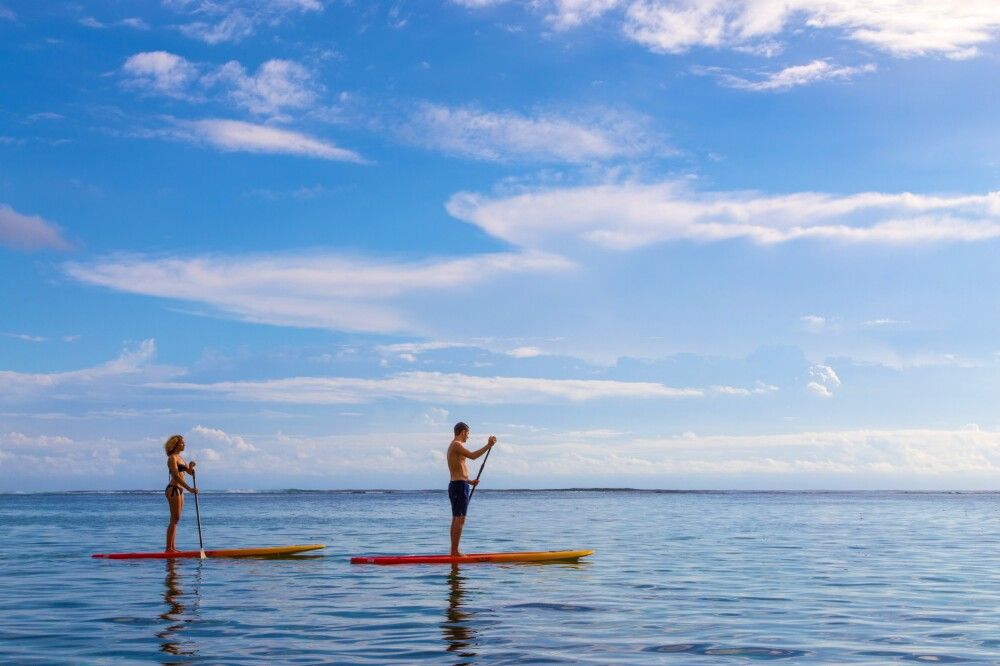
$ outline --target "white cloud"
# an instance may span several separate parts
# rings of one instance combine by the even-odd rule
[[[247,109],[254,114],[271,115],[280,114],[284,108],[304,108],[310,106],[316,99],[315,84],[312,72],[302,65],[293,61],[277,59],[273,59],[263,63],[254,75],[249,75],[246,70],[239,62],[230,61],[217,70],[206,75],[202,82],[207,86],[220,85],[229,88],[229,96],[239,106]]]
[[[5,433],[0,432],[0,468],[6,471],[5,478],[11,479],[15,473],[20,476],[35,475],[47,479],[63,476],[92,478],[110,475],[116,466],[122,462],[119,448],[107,441],[102,441],[98,444],[76,440],[62,435],[30,434],[14,431]]]
[[[816,395],[821,397],[828,398],[833,396],[833,391],[841,386],[841,381],[834,369],[829,366],[818,364],[809,368],[809,375],[814,379],[807,384],[807,389]]]
[[[330,142],[291,130],[234,120],[220,119],[205,119],[189,121],[176,120],[172,129],[152,133],[195,143],[206,144],[227,152],[240,152],[293,155],[335,161],[365,163],[364,158],[354,151],[337,146]]]
[[[398,130],[404,138],[418,145],[472,159],[503,162],[519,160],[580,163],[638,155],[654,148],[657,142],[643,126],[643,121],[608,112],[597,112],[581,118],[571,119],[551,114],[528,116],[512,112],[491,112],[472,107],[451,107],[425,103],[419,105],[406,124]]]
[[[147,30],[151,28],[143,19],[136,17],[127,17],[117,22],[116,25],[120,25],[138,30]]]
[[[842,196],[813,192],[773,195],[750,192],[697,192],[683,180],[648,184],[632,182],[544,189],[491,197],[467,192],[456,193],[446,204],[450,214],[479,227],[494,237],[522,247],[559,247],[561,251],[572,241],[614,250],[626,250],[662,242],[682,240],[709,242],[743,239],[766,245],[806,239],[855,243],[903,244],[986,240],[1000,237],[1000,191],[981,195],[932,196],[907,193],[891,194],[871,192]]]
[[[30,335],[26,334],[4,333],[4,336],[24,341],[37,343],[44,342],[48,339],[46,337]]]
[[[217,462],[221,460],[222,456],[218,452],[211,448],[204,448],[200,450],[200,454],[207,460],[213,462]]]
[[[398,343],[386,345],[380,345],[375,348],[380,354],[387,355],[396,356],[400,359],[409,362],[415,362],[420,354],[430,351],[438,351],[446,349],[463,348],[473,347],[473,345],[466,343],[439,341],[428,341],[430,342],[412,343]]]
[[[542,10],[547,20],[557,28],[565,29],[612,14],[626,37],[656,52],[678,54],[697,47],[773,52],[777,39],[811,30],[830,30],[865,47],[873,47],[897,57],[937,55],[958,59],[976,56],[982,46],[995,40],[1000,29],[1000,5],[994,0],[781,0],[556,0],[541,0],[527,5]],[[452,0],[467,7],[481,7],[500,3],[487,0]]]
[[[256,452],[258,449],[239,435],[230,434],[220,429],[215,429],[197,425],[191,430],[191,434],[198,436],[205,439],[225,443],[236,451],[243,453]]]
[[[17,17],[15,13],[4,5],[0,5],[0,20],[5,20],[16,21]]]
[[[243,13],[237,10],[213,23],[202,21],[196,21],[180,26],[182,33],[189,37],[214,45],[224,42],[235,42],[240,41],[253,34],[256,27],[254,21]]]
[[[823,331],[827,323],[826,318],[818,315],[805,315],[799,318],[805,329],[810,332],[819,332]]]
[[[769,91],[780,91],[824,81],[837,80],[845,81],[853,78],[859,74],[873,72],[877,68],[872,64],[854,67],[848,66],[836,66],[825,60],[815,60],[807,64],[787,67],[779,71],[768,74],[761,80],[751,80],[734,75],[725,71],[712,68],[696,69],[696,73],[716,74],[723,84],[729,87],[756,92]]]
[[[552,0],[551,10],[545,18],[557,29],[568,29],[598,18],[621,4],[621,0]]]
[[[396,301],[397,297],[460,289],[511,274],[560,271],[572,265],[561,257],[537,252],[487,254],[463,259],[435,260],[409,263],[360,259],[339,254],[180,257],[176,258],[152,258],[140,256],[111,256],[88,263],[71,263],[64,266],[68,274],[79,281],[120,291],[205,304],[243,320],[264,323],[356,331],[387,332],[413,329]]]
[[[150,26],[141,18],[133,17],[125,18],[110,24],[105,23],[93,17],[88,16],[78,20],[79,24],[92,29],[104,29],[104,28],[121,26],[139,30],[149,30]]]
[[[18,432],[9,432],[5,434],[0,434],[0,442],[6,448],[26,448],[43,447],[47,448],[52,447],[72,446],[74,443],[72,439],[61,435],[52,436],[48,435],[28,435]]]
[[[692,433],[666,438],[637,438],[617,441],[615,446],[549,433],[535,439],[525,436],[517,439],[531,445],[531,458],[498,458],[494,472],[530,476],[622,475],[648,479],[655,485],[657,476],[702,474],[709,475],[820,475],[829,481],[841,477],[848,479],[855,475],[893,477],[890,488],[911,484],[914,476],[955,474],[1000,475],[1000,432],[962,428],[951,430],[918,429],[819,431],[758,435],[697,435]],[[774,482],[756,484],[761,488]]]
[[[580,478],[607,480],[607,484],[651,487],[704,482],[689,480],[695,475],[710,479],[715,487],[732,487],[738,478],[748,479],[738,485],[760,488],[782,487],[785,478],[789,487],[801,487],[805,477],[821,487],[911,487],[932,484],[970,486],[969,478],[1000,477],[1000,432],[967,428],[945,429],[859,430],[808,431],[757,435],[728,434],[714,435],[684,434],[671,437],[645,437],[607,430],[567,432],[541,431],[497,432],[501,442],[490,463],[495,484],[505,484],[510,478],[548,488],[576,484]],[[440,424],[431,432],[381,432],[357,434],[305,435],[280,433],[256,437],[257,452],[238,456],[240,471],[266,471],[269,477],[280,474],[302,479],[322,478],[325,485],[337,473],[357,478],[357,474],[380,472],[390,463],[403,479],[414,473],[438,475],[443,468],[442,452],[451,433]],[[24,444],[20,454],[32,454],[37,461],[82,447],[54,442],[47,447]],[[207,457],[201,445],[191,455]],[[158,442],[145,442],[142,448],[151,450]],[[0,454],[6,448],[0,434]]]
[[[834,396],[832,390],[823,384],[814,381],[807,383],[807,389],[814,394],[820,397],[827,398]]]
[[[286,21],[289,16],[310,12],[322,11],[324,5],[318,0],[165,0],[164,4],[186,15],[196,19],[178,26],[183,34],[210,44],[240,41],[252,35],[262,26],[276,27]]]
[[[437,427],[445,425],[448,421],[449,411],[445,409],[437,407],[433,407],[425,411],[423,415],[424,420],[427,425]]]
[[[516,358],[531,358],[541,356],[546,353],[539,348],[532,346],[521,346],[507,352],[507,355]]]
[[[26,251],[49,250],[67,251],[73,248],[69,242],[65,240],[59,228],[55,225],[38,216],[30,216],[19,213],[9,206],[4,204],[0,204],[0,245],[17,250]]]
[[[26,119],[28,122],[49,121],[58,121],[64,119],[63,115],[53,112],[40,112],[29,115]]]
[[[163,51],[137,53],[127,59],[122,68],[127,77],[125,82],[127,86],[180,99],[195,99],[189,87],[198,80],[199,73],[197,67],[182,57]]]
[[[862,322],[862,326],[869,327],[888,327],[905,325],[909,323],[908,321],[888,318],[879,318]]]
[[[303,65],[290,60],[274,59],[262,63],[254,74],[249,74],[244,66],[235,60],[218,67],[209,67],[193,63],[178,55],[163,51],[137,53],[128,58],[122,68],[126,86],[189,101],[203,101],[205,90],[218,89],[238,107],[247,109],[252,113],[286,119],[282,114],[286,109],[299,109],[311,106],[315,101],[318,84],[313,73]]]
[[[344,377],[301,377],[256,381],[221,382],[210,384],[180,383],[157,383],[148,385],[153,388],[222,395],[229,399],[300,404],[360,404],[388,398],[399,398],[422,402],[453,404],[521,404],[552,400],[570,401],[574,402],[601,399],[643,399],[695,397],[705,395],[702,389],[675,388],[652,382],[627,382],[608,380],[551,379],[516,377],[486,377],[452,373],[428,372],[406,372],[383,378],[371,379]]]
[[[131,348],[126,348],[117,358],[102,364],[84,369],[50,373],[26,373],[0,370],[0,397],[16,397],[65,386],[79,386],[135,380],[151,381],[173,377],[179,374],[176,370],[162,366],[154,366],[149,363],[155,355],[156,349],[154,339],[148,339]]]
[[[627,36],[657,52],[680,53],[694,47],[730,48],[762,41],[805,27],[816,29],[836,29],[851,39],[899,57],[942,55],[953,58],[966,58],[977,54],[977,47],[995,39],[1000,23],[1000,6],[991,0],[880,0],[874,3],[863,0],[791,0],[779,3],[768,0],[640,0],[629,4],[623,28]]]
[[[779,390],[778,386],[767,384],[758,380],[754,386],[750,388],[727,386],[712,386],[711,391],[716,394],[722,395],[743,396],[748,396],[766,394],[775,392]]]

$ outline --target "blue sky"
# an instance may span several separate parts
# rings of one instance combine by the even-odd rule
[[[619,486],[689,488],[995,488],[1000,480],[1000,294],[1000,129],[998,125],[1000,9],[995,3],[882,0],[603,0],[353,3],[318,0],[189,0],[31,3],[0,0],[0,474],[0,490],[153,488],[165,479],[162,440],[183,433],[206,486],[220,488],[439,487],[446,480],[443,456],[454,420],[471,422],[474,443],[495,432],[501,440],[487,475],[493,487]]]

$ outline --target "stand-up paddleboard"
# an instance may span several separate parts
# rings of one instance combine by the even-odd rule
[[[251,548],[220,550],[210,550],[204,551],[208,558],[268,557],[290,555],[324,548],[325,544],[309,544],[305,545],[297,545],[257,548]],[[175,552],[125,553],[93,554],[92,558],[111,559],[163,559],[186,558],[197,558],[201,557],[201,551],[179,551]]]
[[[593,550],[577,550],[571,551],[512,552],[508,553],[487,553],[471,554],[458,557],[447,555],[376,556],[372,557],[354,557],[350,560],[352,564],[396,565],[409,564],[464,564],[478,563],[545,562],[574,561],[592,554]]]

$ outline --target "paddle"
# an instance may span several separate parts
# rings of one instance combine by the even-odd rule
[[[487,452],[481,465],[479,471],[477,475],[476,480],[478,482],[485,467],[485,465],[492,450],[492,446]],[[470,503],[473,496],[478,485],[478,484],[474,484],[470,492],[469,499]]]
[[[197,523],[200,549],[200,559],[207,559],[203,544],[202,531],[200,519],[199,496],[197,492],[194,493],[196,509],[196,519]],[[193,488],[197,491],[197,484],[195,472],[192,468],[191,472]]]

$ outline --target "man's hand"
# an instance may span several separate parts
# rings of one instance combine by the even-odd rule
[[[495,445],[497,440],[496,436],[491,435],[488,440],[488,446],[491,447]]]
[[[196,488],[192,488],[191,487],[190,492],[196,495],[199,493],[198,489]]]
[[[479,482],[478,478],[473,480],[469,480],[468,482],[472,487],[478,486]]]

